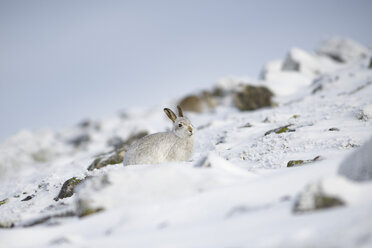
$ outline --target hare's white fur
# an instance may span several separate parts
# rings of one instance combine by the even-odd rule
[[[192,155],[194,148],[194,129],[190,121],[183,116],[182,110],[178,106],[179,114],[179,118],[169,109],[164,109],[169,118],[173,121],[173,130],[170,132],[162,132],[149,135],[142,138],[130,146],[124,157],[124,165],[147,164],[157,164],[166,162],[181,161],[188,161]]]

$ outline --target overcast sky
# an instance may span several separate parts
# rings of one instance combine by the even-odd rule
[[[333,35],[350,37],[365,45],[372,45],[372,1],[238,1],[43,1],[8,1],[0,0],[0,142],[21,129],[56,128],[72,125],[87,117],[94,118],[113,115],[119,110],[133,106],[148,106],[168,98],[182,95],[195,89],[211,87],[218,79],[231,75],[257,77],[263,65],[271,59],[283,58],[290,47],[295,46],[308,50],[313,49],[324,39]]]

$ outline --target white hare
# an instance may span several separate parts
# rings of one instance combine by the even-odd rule
[[[194,130],[193,126],[189,120],[183,116],[182,109],[177,105],[179,117],[171,110],[167,108],[163,110],[173,123],[173,130],[170,132],[162,132],[149,135],[142,138],[130,146],[124,157],[123,165],[148,164],[156,164],[175,161],[188,161],[192,155],[194,148]]]

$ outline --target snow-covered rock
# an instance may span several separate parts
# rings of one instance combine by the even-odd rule
[[[338,173],[352,180],[357,181],[372,181],[372,139],[365,143],[365,144],[352,154],[341,164],[339,168]]]
[[[352,62],[356,60],[365,58],[372,52],[367,48],[355,41],[347,38],[334,37],[324,41],[315,51],[319,54],[328,56],[338,62]]]
[[[318,75],[326,72],[330,72],[335,70],[340,67],[327,57],[318,55],[314,53],[309,53],[301,49],[297,48],[292,48],[288,54],[282,65],[282,71],[293,71],[308,75]]]

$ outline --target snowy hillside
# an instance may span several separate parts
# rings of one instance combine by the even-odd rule
[[[334,38],[324,42],[314,53],[296,48],[291,49],[285,59],[269,62],[263,69],[260,79],[227,78],[204,92],[185,93],[185,99],[170,99],[167,103],[146,109],[129,109],[109,119],[83,121],[75,127],[59,131],[45,130],[34,132],[24,130],[0,144],[0,247],[263,247],[372,247],[372,50],[348,39]],[[146,134],[168,130],[172,125],[163,112],[164,107],[174,108],[179,102],[194,112],[185,112],[196,128],[195,139],[196,145],[191,161],[156,165],[123,166],[121,162],[129,145]],[[252,91],[264,95],[252,96]]]

